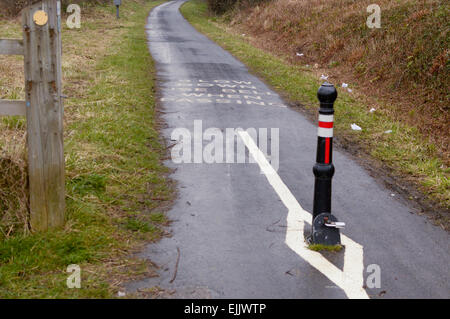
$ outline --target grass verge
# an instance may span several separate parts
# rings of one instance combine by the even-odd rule
[[[82,29],[63,29],[63,55],[64,93],[70,97],[65,101],[65,143],[67,202],[67,220],[65,228],[44,233],[30,234],[23,230],[27,221],[22,221],[22,228],[13,223],[11,231],[0,233],[0,298],[106,298],[115,296],[123,282],[153,273],[151,263],[130,256],[145,244],[158,239],[163,233],[162,226],[167,224],[163,208],[170,203],[173,192],[171,185],[166,177],[168,172],[161,162],[166,152],[158,135],[154,93],[154,66],[148,51],[144,26],[149,10],[164,1],[128,0],[121,8],[122,19],[116,20],[114,6],[96,6],[82,7]],[[66,282],[68,275],[67,266],[75,263],[81,267],[81,289],[67,289]],[[5,118],[1,120],[0,131],[23,135],[24,126],[10,124],[11,119]],[[16,21],[1,21],[1,28],[8,31],[9,36],[20,36],[20,24]],[[0,63],[4,69],[11,70],[18,68],[23,61],[7,59]],[[8,149],[3,148],[0,157],[8,156],[17,161],[20,156],[8,153]],[[5,82],[12,81],[0,76],[3,95],[7,94]],[[8,135],[1,136],[4,146],[8,144]],[[3,192],[8,192],[7,185],[1,185]]]
[[[395,106],[387,106],[374,112],[370,112],[372,106],[366,103],[364,97],[348,93],[346,89],[338,88],[339,97],[335,106],[335,134],[337,142],[358,157],[363,157],[367,167],[374,169],[377,176],[380,171],[385,175],[393,177],[384,181],[412,200],[420,202],[434,222],[445,229],[449,228],[450,224],[448,211],[450,207],[450,170],[440,157],[434,145],[430,143],[413,127],[404,124],[389,116],[388,109]],[[315,74],[308,68],[291,64],[282,58],[257,48],[249,43],[249,39],[244,35],[238,34],[222,18],[209,16],[205,1],[192,0],[182,5],[181,12],[197,29],[208,36],[247,65],[251,71],[257,74],[295,106],[306,113],[312,118],[316,115],[318,104],[316,94],[321,83]],[[351,126],[354,122],[362,127],[362,131],[352,131]]]
[[[338,252],[342,250],[343,246],[339,245],[334,245],[328,246],[330,245],[316,244],[310,244],[307,248],[313,251],[319,251]]]

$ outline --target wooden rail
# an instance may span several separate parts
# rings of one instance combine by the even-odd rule
[[[16,115],[25,116],[26,114],[25,101],[7,100],[0,100],[0,116],[12,116]],[[22,39],[0,39],[0,55],[24,55],[24,47]]]
[[[23,40],[21,39],[0,39],[0,55],[23,55],[24,53],[24,49]]]
[[[26,116],[26,103],[25,101],[17,100],[0,100],[0,116],[12,116],[16,115],[21,116]]]

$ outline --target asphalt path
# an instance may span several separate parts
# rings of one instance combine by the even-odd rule
[[[183,1],[171,1],[153,9],[148,18],[147,30],[150,52],[156,62],[161,109],[167,127],[162,131],[169,144],[174,144],[172,158],[166,164],[175,170],[171,177],[176,181],[179,195],[167,216],[173,221],[169,229],[171,236],[147,247],[142,256],[151,259],[159,268],[159,276],[131,283],[127,287],[129,291],[157,286],[168,292],[161,297],[174,298],[445,298],[450,298],[449,267],[449,236],[444,230],[431,224],[400,196],[385,188],[373,178],[345,152],[334,150],[333,159],[336,171],[333,181],[333,214],[347,225],[342,232],[346,249],[338,253],[317,253],[306,250],[302,229],[309,230],[308,215],[312,210],[314,176],[312,172],[317,144],[317,126],[298,112],[287,107],[281,98],[258,78],[250,74],[245,66],[230,54],[193,28],[178,11]],[[199,155],[211,141],[193,142],[191,152],[177,152],[187,137],[180,138],[182,132],[206,131],[225,134],[230,129],[267,129],[268,134],[244,140],[239,132],[233,147],[236,153],[243,144],[246,152],[244,162],[208,163],[208,158]],[[254,160],[259,150],[271,158]],[[229,154],[223,146],[224,159]],[[190,158],[193,163],[179,163]]]

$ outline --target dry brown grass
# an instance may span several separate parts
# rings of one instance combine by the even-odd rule
[[[364,94],[373,98],[374,102],[383,101],[381,105],[393,105],[388,110],[393,118],[399,119],[416,127],[436,145],[446,163],[450,164],[450,105],[448,89],[450,85],[449,58],[449,15],[450,6],[448,2],[436,0],[413,1],[409,0],[394,1],[382,0],[376,2],[381,8],[382,29],[369,29],[366,25],[366,20],[369,15],[366,11],[367,6],[374,2],[370,0],[355,1],[351,0],[277,0],[230,14],[231,24],[241,32],[251,36],[254,45],[287,58],[293,63],[314,65],[318,63],[319,71],[328,73],[335,82],[346,82]],[[301,58],[296,56],[297,51],[305,55]]]
[[[28,232],[28,199],[27,176],[27,168],[25,154],[25,133],[17,129],[2,129],[0,132],[0,141],[6,141],[9,143],[0,149],[0,231],[4,238],[8,238],[11,234],[21,230],[24,234]]]

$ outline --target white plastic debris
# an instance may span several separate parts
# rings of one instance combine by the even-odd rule
[[[297,51],[296,55],[300,57],[304,56],[304,54],[302,53],[298,53]]]
[[[245,33],[241,35],[244,37],[247,35]]]
[[[392,133],[392,130],[388,130],[383,133],[385,133],[390,134],[388,133]]]
[[[369,112],[372,113],[376,110],[375,108],[371,108]]]
[[[347,88],[348,86],[348,84],[346,83],[342,83],[342,88]]]
[[[124,292],[119,291],[118,293],[118,297],[122,297],[126,296],[126,293]]]
[[[328,78],[329,77],[322,74],[320,78],[322,80],[327,80]]]
[[[362,129],[361,127],[354,123],[352,124],[351,125],[352,130],[361,131]]]
[[[353,90],[349,88],[348,87],[348,92],[351,93],[352,93]]]

